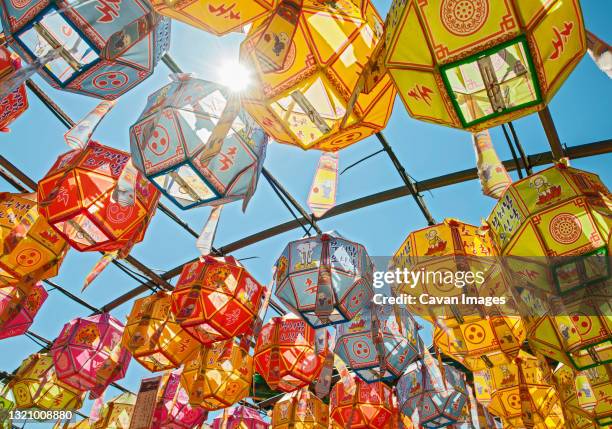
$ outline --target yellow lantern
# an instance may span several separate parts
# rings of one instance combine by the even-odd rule
[[[165,292],[158,293],[136,300],[133,307],[124,330],[122,344],[132,355],[136,360],[149,370],[155,372],[179,367],[185,360],[200,344],[177,323],[171,310],[171,299],[169,294]]]
[[[134,406],[136,401],[136,395],[129,392],[125,392],[105,403],[101,411],[99,419],[93,424],[92,429],[129,429],[132,415],[134,410]]]
[[[69,247],[65,240],[51,228],[45,219],[38,214],[35,196],[27,194],[18,194],[0,193],[0,286],[13,285],[20,282],[27,276],[34,280],[40,280],[53,277],[58,274],[59,268]]]
[[[579,0],[554,0],[546,2],[523,0],[512,0],[501,3],[488,0],[445,0],[424,2],[419,0],[394,0],[387,18],[386,33],[387,53],[385,63],[411,116],[421,120],[474,131],[490,128],[542,109],[546,106],[586,51],[586,38]]]
[[[15,376],[10,383],[15,400],[16,408],[21,409],[35,408],[43,410],[75,410],[80,408],[82,404],[84,393],[58,380],[55,374],[52,357],[47,354],[33,354],[23,361]]]
[[[306,388],[286,394],[277,402],[276,402],[272,411],[272,429],[328,429],[329,425],[329,411],[328,407],[325,403]]]
[[[92,427],[89,418],[85,418],[80,420],[73,422],[59,420],[54,424],[53,429],[91,429]]]
[[[243,347],[232,340],[228,340],[214,343],[197,349],[187,358],[181,377],[181,383],[189,395],[189,403],[193,406],[197,406],[210,411],[228,407],[234,404],[248,396],[253,376],[253,359]]]
[[[270,16],[253,27],[241,47],[241,61],[253,70],[254,82],[242,95],[243,106],[275,141],[298,146],[303,149],[318,149],[326,151],[336,151],[365,138],[384,128],[391,114],[396,91],[381,62],[382,44],[379,44],[383,31],[382,21],[370,1],[356,2],[345,0],[326,2],[315,0],[292,1],[282,0]]]

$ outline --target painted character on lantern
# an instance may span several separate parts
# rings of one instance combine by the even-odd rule
[[[425,236],[428,241],[428,249],[425,255],[432,255],[443,251],[446,247],[446,241],[442,240],[438,235],[438,233],[435,229],[431,229],[425,233]]]
[[[98,337],[99,339],[100,334],[97,327],[93,324],[89,324],[82,327],[77,333],[75,337],[75,342],[79,344],[92,344]]]
[[[536,192],[538,196],[538,200],[537,204],[544,204],[552,200],[557,197],[561,194],[561,185],[552,185],[548,182],[546,178],[542,176],[538,176],[532,179],[529,186],[535,188]]]
[[[296,270],[303,269],[311,268],[316,266],[316,261],[313,261],[313,252],[317,245],[317,241],[309,241],[302,243],[298,244],[296,247],[299,253],[300,261],[296,264],[295,268]]]

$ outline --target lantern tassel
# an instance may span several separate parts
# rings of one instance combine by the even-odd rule
[[[332,208],[336,205],[338,180],[339,157],[337,152],[323,152],[319,160],[318,166],[313,179],[307,202],[308,206],[316,218],[320,218]]]
[[[112,252],[106,252],[96,263],[92,269],[86,277],[81,292],[85,291],[90,285],[99,275],[118,255],[118,251],[114,251]]]
[[[138,173],[131,159],[125,164],[125,165],[119,177],[116,185],[113,191],[112,198],[115,201],[121,206],[126,207],[135,205],[135,190]]]
[[[99,420],[100,420],[101,415],[101,411],[104,404],[104,393],[102,393],[99,397],[95,399],[93,403],[90,411],[89,420],[90,424],[92,425]]]
[[[476,156],[478,176],[481,184],[483,194],[492,198],[497,199],[501,198],[506,189],[512,184],[512,180],[495,150],[488,130],[485,130],[472,134],[472,140]]]
[[[208,219],[205,224],[200,235],[196,241],[196,246],[199,250],[202,257],[209,255],[211,253],[214,239],[216,234],[217,229],[221,212],[224,206],[220,205],[213,208],[210,214]]]
[[[591,57],[599,69],[606,73],[608,77],[612,79],[612,47],[607,43],[589,31],[586,31],[588,52]]]
[[[109,101],[105,100],[100,103],[90,112],[64,134],[64,139],[67,145],[73,149],[83,149],[89,141],[95,130],[101,121],[105,116],[115,105],[117,101]]]
[[[252,177],[251,181],[243,199],[242,210],[244,213],[254,193],[257,187],[258,180],[263,169],[263,163],[265,159],[267,147],[269,141],[269,137],[260,127],[254,126],[250,133],[251,139],[254,145],[254,151],[258,159],[258,163],[256,167],[257,171]]]
[[[330,391],[334,364],[334,338],[329,336],[327,329],[318,329],[315,332],[317,353],[322,347],[326,349],[325,360],[320,374],[317,380],[316,380],[314,389],[316,396],[322,399],[328,395]]]

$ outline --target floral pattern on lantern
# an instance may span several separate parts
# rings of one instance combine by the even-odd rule
[[[276,285],[275,295],[294,312],[298,313],[315,329],[332,324],[343,323],[353,318],[373,298],[373,264],[363,245],[349,241],[336,234],[328,233],[290,242],[277,260],[275,277]]]
[[[164,374],[161,385],[158,392],[156,405],[151,426],[151,429],[191,429],[203,423],[207,416],[207,412],[201,408],[197,407],[192,407],[189,403],[188,394],[180,383],[181,377],[181,370],[174,370]]]
[[[239,335],[250,333],[252,324],[257,315],[263,299],[266,288],[257,282],[243,266],[232,256],[217,258],[208,256],[203,259],[185,265],[172,295],[172,310],[177,320],[185,330],[203,344],[210,344],[214,342],[230,339]]]
[[[394,81],[409,114],[416,119],[474,131],[490,128],[526,115],[544,108],[586,52],[586,37],[579,0],[557,0],[551,3],[533,3],[514,0],[500,4],[487,0],[422,2],[415,0],[394,0],[386,21],[386,51],[385,64]]]
[[[175,319],[174,315],[171,311],[171,301],[170,294],[161,291],[155,294],[136,300],[127,321],[124,331],[122,342],[123,346],[130,352],[134,359],[150,371],[161,371],[179,367],[186,359],[200,344],[183,329]]]
[[[100,394],[112,382],[124,377],[128,367],[131,357],[129,353],[121,344],[124,326],[107,312],[97,315],[74,319],[66,324],[53,344],[51,351],[57,377],[63,382],[80,390],[90,390],[95,394]]]
[[[328,429],[329,425],[329,407],[319,398],[305,388],[303,388],[298,391],[288,393],[281,397],[274,405],[272,412],[272,422],[271,429]]]
[[[24,83],[0,100],[0,131],[9,132],[8,126],[27,110],[28,106],[28,101]],[[13,54],[3,45],[0,49],[0,76],[7,77],[21,68],[21,60],[18,56]]]
[[[268,137],[237,104],[235,97],[227,87],[184,75],[171,75],[172,82],[151,95],[143,112],[130,130],[131,151],[135,166],[167,197],[182,209],[187,209],[205,204],[217,206],[243,198],[243,209],[255,190],[264,161]]]
[[[53,358],[47,354],[33,354],[23,361],[15,376],[9,384],[15,400],[15,405],[17,409],[37,408],[43,410],[76,410],[81,407],[84,396],[83,392],[59,380],[55,372],[53,364]]]
[[[225,429],[270,429],[270,424],[264,420],[259,413],[249,407],[238,405],[240,406],[233,407],[226,412],[226,416],[227,420]],[[215,418],[212,423],[212,429],[222,429],[224,415],[222,415]]]
[[[394,412],[393,407],[393,392],[391,388],[382,382],[367,383],[358,377],[354,377],[355,391],[351,394],[344,382],[341,380],[334,385],[330,394],[330,417],[334,424],[338,425],[342,428],[350,427],[352,429],[380,429],[390,424]]]
[[[400,377],[408,365],[421,355],[423,346],[422,341],[418,335],[418,324],[405,308],[398,306],[371,304],[349,322],[336,326],[336,344],[335,353],[351,368],[353,372],[367,382],[382,381],[392,381]]]
[[[396,93],[390,77],[379,68],[364,91],[359,90],[360,78],[369,61],[375,62],[379,53],[378,44],[383,32],[382,20],[369,0],[357,3],[346,1],[328,3],[312,0],[305,0],[298,3],[282,0],[269,17],[253,26],[241,46],[241,61],[254,71],[254,82],[244,92],[242,99],[244,107],[275,141],[298,146],[303,149],[317,149],[325,151],[337,151],[382,130],[390,117]]]
[[[59,48],[60,53],[38,70],[42,77],[55,88],[99,98],[115,99],[149,77],[158,61],[169,47],[170,22],[155,15],[149,3],[139,0],[124,0],[119,3],[107,3],[104,7],[97,3],[85,3],[76,8],[68,7],[69,3],[62,0],[50,3],[44,0],[35,0],[19,3],[3,0],[1,10],[2,25],[10,47],[29,63],[46,56],[54,49]]]
[[[228,407],[247,397],[252,382],[253,370],[253,359],[244,348],[232,340],[228,340],[201,347],[194,351],[186,360],[182,375],[182,383],[189,396],[189,403],[194,406],[198,406],[206,410],[216,410]]]
[[[42,202],[39,208],[41,215],[76,249],[82,251],[112,251],[130,248],[144,238],[144,234],[157,206],[159,192],[139,174],[136,178],[134,205],[121,205],[114,197],[120,176],[130,159],[128,153],[90,141],[84,149],[73,150],[59,157],[48,173],[38,184],[38,200]]]
[[[68,243],[56,232],[51,228],[44,217],[39,215],[35,197],[28,194],[18,194],[0,193],[0,286],[13,285],[27,279],[40,280],[50,278],[57,275],[62,262],[69,248]]]
[[[262,375],[266,382],[272,389],[291,392],[307,385],[316,379],[320,373],[329,347],[329,334],[324,330],[317,332],[303,320],[292,315],[280,317],[275,317],[263,326],[256,342],[254,360],[256,371]]]
[[[125,392],[112,399],[105,403],[100,413],[99,419],[94,422],[91,429],[129,429],[132,415],[133,413],[136,400],[136,395],[129,392]]]
[[[0,287],[0,339],[21,335],[25,333],[32,324],[36,315],[49,295],[40,282],[38,282],[32,287],[30,291],[26,292],[17,287],[8,286],[6,287]]]

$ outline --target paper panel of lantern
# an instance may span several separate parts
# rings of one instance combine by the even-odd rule
[[[191,429],[203,423],[207,416],[206,410],[198,407],[192,407],[189,403],[189,398],[187,393],[181,384],[181,370],[167,372],[163,375],[161,386],[158,391],[157,400],[150,429]]]
[[[0,285],[13,284],[20,282],[26,276],[35,280],[54,277],[58,274],[59,268],[69,247],[65,240],[49,226],[45,218],[39,215],[35,198],[27,194],[18,194],[0,193],[0,244],[3,250],[0,259]]]
[[[53,364],[53,358],[47,354],[33,354],[23,361],[15,376],[10,383],[17,409],[37,408],[43,410],[75,410],[81,408],[84,393],[59,380],[56,375]]]
[[[106,4],[100,8],[98,3],[80,4],[78,8],[68,8],[66,1],[32,0],[17,4],[7,0],[2,2],[2,25],[10,47],[29,63],[48,55],[54,49],[60,49],[59,55],[38,70],[42,77],[53,87],[98,98],[115,99],[149,77],[161,56],[169,48],[170,22],[155,15],[148,3],[140,0],[132,0]]]
[[[519,0],[514,0],[498,4],[488,0],[423,2],[412,0],[405,1],[395,0],[387,17],[386,52],[385,64],[395,83],[410,115],[418,119],[473,131],[485,129],[507,122],[544,108],[586,52],[586,38],[579,0],[556,0],[545,4]]]
[[[290,242],[276,262],[276,295],[287,307],[300,314],[314,329],[332,324],[342,323],[352,319],[372,298],[374,293],[372,285],[373,265],[364,246],[330,233]]]
[[[99,419],[92,424],[92,429],[129,429],[132,415],[134,410],[134,406],[136,401],[136,395],[129,392],[125,392],[121,394],[105,403],[100,413]]]
[[[17,287],[10,286],[0,287],[0,339],[21,335],[25,333],[32,324],[36,315],[49,295],[39,281],[29,290],[25,291]]]
[[[171,311],[171,299],[169,294],[165,292],[158,293],[136,300],[125,327],[122,341],[123,345],[139,363],[149,370],[155,372],[179,367],[185,360],[199,345],[195,338],[188,334],[179,324]]]
[[[335,352],[352,370],[357,375],[367,382],[382,381],[392,381],[399,378],[408,365],[421,355],[423,346],[422,341],[418,335],[418,324],[404,307],[385,305],[370,305],[354,317],[352,321],[336,326],[336,345]]]
[[[271,429],[329,429],[329,406],[305,388],[298,391],[285,394],[274,405],[272,412],[272,422]]]
[[[556,428],[563,427],[564,419],[558,394],[553,384],[551,371],[545,360],[521,351],[518,356],[513,362],[474,372],[474,382],[476,399],[480,402],[487,405],[488,410],[494,415],[502,418],[509,427],[527,427]]]
[[[230,256],[221,258],[207,256],[203,261],[199,260],[185,265],[172,296],[172,310],[181,326],[199,341],[204,344],[210,344],[217,341],[221,341],[245,334],[250,333],[252,324],[261,306],[265,290],[235,258]]]
[[[111,251],[123,249],[141,241],[159,200],[159,192],[142,175],[138,174],[136,180],[133,205],[122,205],[114,197],[120,176],[130,159],[128,153],[90,141],[83,150],[74,150],[60,156],[47,174],[38,184],[38,200],[44,202],[39,208],[41,215],[76,249],[82,251]]]
[[[379,429],[390,423],[393,413],[393,392],[391,388],[382,382],[367,383],[358,377],[354,377],[355,391],[351,394],[344,382],[341,380],[335,384],[330,393],[330,417],[333,422],[343,428],[349,427],[352,429]]]
[[[0,131],[9,132],[8,126],[22,114],[27,110],[28,106],[27,96],[24,83],[15,89],[10,93],[0,100]],[[12,54],[6,47],[2,46],[0,49],[0,79],[5,79],[17,70],[21,68],[21,59],[16,55]]]
[[[226,423],[225,429],[270,429],[270,424],[266,422],[258,412],[249,407],[240,405],[235,407],[230,408],[226,413],[227,422]],[[212,429],[223,429],[223,414],[215,418],[212,423]]]
[[[317,332],[304,321],[292,315],[281,317],[275,317],[263,326],[257,339],[254,357],[256,371],[263,376],[266,382],[272,389],[290,392],[310,384],[321,372],[328,349],[328,333],[324,330]]]
[[[103,313],[85,318],[76,318],[66,324],[52,346],[51,352],[57,377],[63,382],[80,390],[91,390],[99,395],[112,382],[124,377],[128,367],[131,357],[129,353],[121,344],[124,325],[108,313]]]
[[[173,75],[171,83],[149,96],[147,106],[137,121],[130,129],[131,150],[135,166],[172,201],[184,210],[204,204],[217,205],[241,199],[246,204],[255,190],[264,159],[268,136],[255,123],[248,114],[236,105],[235,94],[231,94],[229,88],[211,82],[182,75]],[[219,139],[222,143],[217,145]]]
[[[317,149],[327,151],[336,151],[365,138],[384,128],[391,114],[396,92],[389,76],[380,68],[375,76],[371,76],[372,86],[357,96],[354,106],[350,109],[351,97],[357,87],[361,72],[370,60],[374,61],[378,52],[376,48],[383,32],[382,21],[369,0],[360,3],[362,8],[350,1],[327,3],[312,0],[305,0],[297,5],[288,1],[282,1],[268,18],[253,26],[241,47],[241,61],[254,71],[254,83],[249,86],[242,97],[243,105],[255,119],[275,141],[298,146],[303,149]]]

